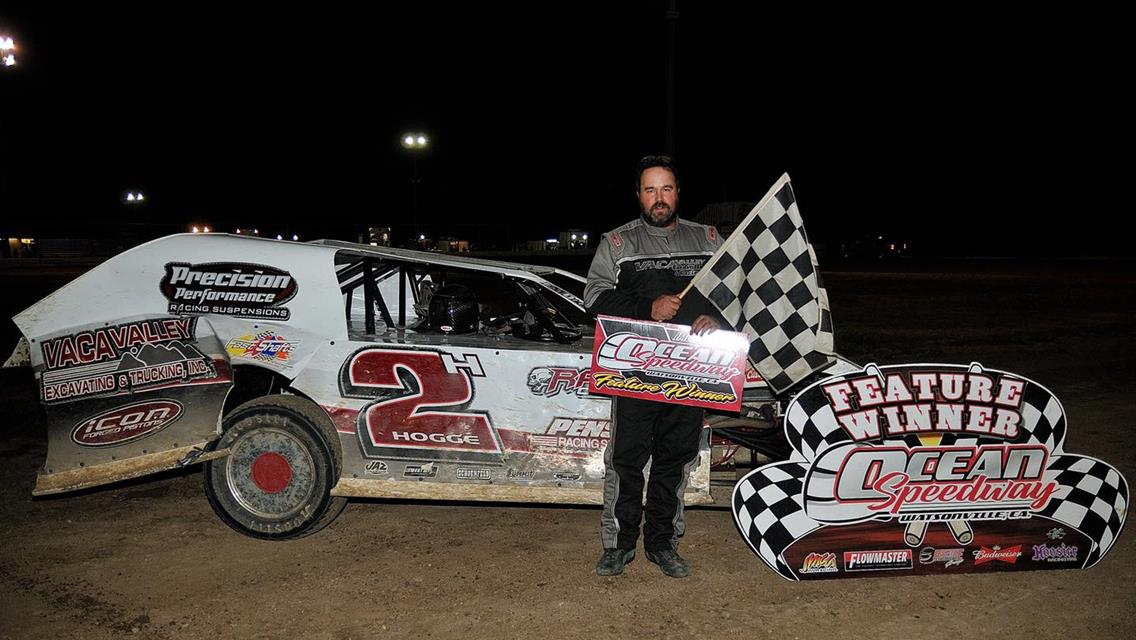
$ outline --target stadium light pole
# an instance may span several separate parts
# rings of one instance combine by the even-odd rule
[[[418,162],[418,157],[429,144],[429,138],[425,133],[419,132],[404,133],[400,141],[403,148],[407,150],[412,160],[412,218],[417,220],[418,199],[417,194],[419,179],[417,166]]]

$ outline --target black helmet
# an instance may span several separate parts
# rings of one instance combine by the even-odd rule
[[[479,307],[476,295],[470,288],[459,284],[448,284],[436,291],[430,301],[429,312],[429,320],[431,329],[447,334],[458,334],[474,332],[478,330],[479,324]]]

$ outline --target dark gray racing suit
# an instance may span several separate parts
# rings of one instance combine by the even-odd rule
[[[636,545],[644,509],[642,502],[645,464],[651,459],[644,529],[644,549],[651,551],[675,548],[684,531],[682,498],[689,472],[696,461],[703,432],[703,409],[630,398],[614,399],[609,443],[605,452],[604,510],[601,518],[603,548],[633,549]],[[652,303],[660,295],[680,293],[722,242],[715,228],[679,219],[674,229],[655,228],[638,219],[603,235],[590,268],[584,298],[591,313],[650,320]],[[676,316],[668,322],[690,325],[700,314],[713,314],[725,328],[726,324],[703,298],[692,292],[686,296]]]

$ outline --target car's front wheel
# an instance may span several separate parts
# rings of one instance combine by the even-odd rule
[[[223,434],[216,448],[231,450],[229,455],[206,463],[204,473],[205,488],[211,507],[227,525],[248,536],[265,539],[293,539],[313,533],[330,523],[344,508],[347,499],[331,497],[330,491],[337,480],[341,463],[334,427],[325,413],[311,401],[297,396],[275,395],[258,398],[242,404],[224,418]]]

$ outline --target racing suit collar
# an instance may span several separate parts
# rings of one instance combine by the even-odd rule
[[[668,237],[674,234],[680,226],[678,214],[674,218],[675,223],[671,228],[656,227],[646,223],[647,222],[641,220],[643,227],[649,235],[663,237]]]

